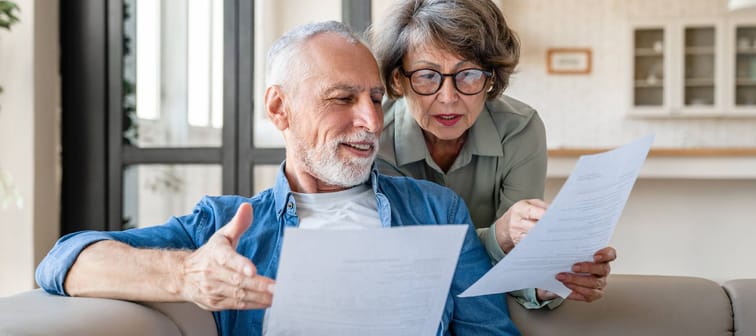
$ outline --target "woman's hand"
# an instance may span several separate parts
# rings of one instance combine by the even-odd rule
[[[616,259],[616,250],[611,247],[606,247],[595,252],[593,262],[582,262],[574,264],[572,268],[573,273],[565,272],[557,274],[556,279],[560,281],[567,287],[573,291],[566,299],[588,302],[592,302],[601,298],[604,296],[604,291],[607,285],[607,279],[611,271],[610,263]]]
[[[519,201],[512,205],[495,223],[496,238],[499,245],[504,252],[508,253],[523,239],[545,212],[549,204],[539,199],[528,199]]]

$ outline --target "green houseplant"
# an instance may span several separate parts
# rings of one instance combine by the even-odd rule
[[[0,0],[0,28],[3,28],[9,30],[11,26],[19,21],[16,15],[19,9],[19,8],[14,2],[6,0]]]
[[[19,21],[17,14],[20,8],[14,2],[7,0],[0,0],[0,29],[10,30],[12,25],[13,25]],[[0,94],[3,91],[2,86],[0,86]]]
[[[14,204],[18,208],[22,208],[23,205],[23,201],[20,194],[13,181],[12,176],[0,167],[0,209],[6,209],[10,204]],[[0,30],[10,30],[13,25],[19,22],[17,14],[20,10],[18,6],[14,2],[6,0],[0,0]],[[0,86],[0,95],[3,91],[2,86]]]

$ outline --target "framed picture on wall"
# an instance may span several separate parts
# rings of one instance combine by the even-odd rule
[[[591,49],[587,48],[551,48],[547,50],[547,72],[550,74],[589,74],[591,71]]]

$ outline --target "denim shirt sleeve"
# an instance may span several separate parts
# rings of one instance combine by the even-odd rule
[[[452,301],[453,312],[449,327],[453,334],[460,335],[520,335],[514,324],[510,319],[504,295],[496,294],[463,298],[457,296],[487,272],[491,266],[487,256],[471,224],[464,241],[450,290],[450,297]],[[473,223],[464,204],[461,200],[458,205],[451,208],[450,213],[449,223]]]
[[[37,268],[35,274],[35,278],[39,286],[48,293],[60,295],[68,295],[64,289],[64,282],[67,274],[82,250],[94,243],[104,240],[114,240],[122,242],[134,247],[143,248],[196,249],[198,244],[195,239],[207,239],[213,230],[211,212],[200,202],[193,214],[181,217],[172,217],[166,224],[142,228],[119,231],[102,232],[98,231],[82,231],[69,234],[59,239]]]
[[[551,300],[540,301],[537,299],[535,287],[509,292],[509,293],[520,305],[527,309],[539,309],[546,307],[550,309],[554,309],[560,306],[563,301],[562,297]],[[501,248],[495,238],[495,223],[487,228],[477,229],[477,234],[487,253],[491,261],[493,266],[506,256],[506,254]]]

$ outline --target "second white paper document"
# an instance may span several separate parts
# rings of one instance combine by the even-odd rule
[[[508,292],[525,288],[539,288],[549,290],[564,298],[572,291],[554,278],[557,273],[570,272],[573,264],[584,261],[592,261],[595,251],[607,246],[624,207],[653,141],[653,135],[650,135],[605,153],[581,156],[572,172],[546,212],[526,237],[503,259],[488,272],[459,296],[464,297]]]

